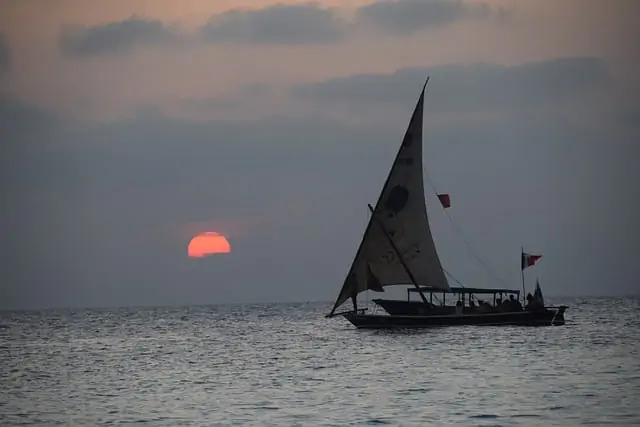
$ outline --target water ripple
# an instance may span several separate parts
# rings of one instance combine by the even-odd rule
[[[464,327],[405,332],[356,331],[343,319],[324,319],[326,304],[258,305],[203,307],[52,311],[0,313],[0,425],[150,425],[154,426],[209,425],[467,425],[534,426],[615,425],[626,426],[640,424],[640,304],[638,299],[580,299],[551,302],[569,304],[568,325],[556,328]]]

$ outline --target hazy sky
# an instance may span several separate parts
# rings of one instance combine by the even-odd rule
[[[640,4],[636,0],[482,1],[428,0],[303,2],[172,0],[15,0],[0,2],[0,109],[2,194],[0,308],[325,300],[335,300],[367,222],[367,203],[375,203],[426,76],[431,76],[425,100],[425,168],[439,191],[452,194],[451,217],[484,259],[513,287],[520,287],[519,247],[544,257],[525,274],[530,287],[538,275],[546,295],[626,294],[640,291],[638,252],[640,124],[640,26]],[[445,268],[469,286],[500,286],[470,254],[427,186],[427,201],[435,239]],[[232,253],[196,260],[185,257],[191,235],[214,230],[230,237]]]

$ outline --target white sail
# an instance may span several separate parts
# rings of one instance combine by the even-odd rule
[[[424,92],[423,88],[402,143],[368,224],[361,243],[332,311],[352,296],[369,289],[382,292],[381,286],[402,285],[411,284],[411,279],[384,233],[383,228],[388,232],[408,268],[414,277],[418,286],[428,286],[449,291],[449,286],[436,250],[429,224],[426,208],[423,182],[422,139]]]

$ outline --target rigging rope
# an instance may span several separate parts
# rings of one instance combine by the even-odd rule
[[[452,279],[459,285],[463,288],[465,288],[465,286],[450,273],[443,268],[443,271]],[[476,295],[471,294],[469,298],[473,297],[476,301],[480,302],[480,301]]]
[[[443,267],[443,271],[460,286],[463,288],[465,288],[465,286],[450,273],[446,270]]]
[[[482,265],[493,278],[501,283],[506,287],[509,287],[503,279],[479,257],[472,247],[470,243],[464,236],[460,228],[456,225],[445,207],[444,211],[454,230],[458,233],[460,237],[463,241],[468,250]],[[438,193],[433,183],[430,178],[428,173],[425,168],[424,173],[426,177],[429,184],[437,197]],[[445,270],[445,272],[453,278],[456,282],[462,286],[463,285],[459,282]]]

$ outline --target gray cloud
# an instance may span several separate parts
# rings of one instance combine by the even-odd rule
[[[336,15],[333,10],[321,8],[314,4],[299,4],[295,5],[277,5],[258,10],[232,10],[215,16],[200,30],[204,39],[211,42],[226,42],[268,44],[314,44],[331,43],[341,40],[345,35],[345,25]]]
[[[2,130],[3,140],[3,147],[14,146],[23,146],[22,139],[25,143],[34,141],[33,136],[40,136],[51,132],[55,129],[60,128],[61,123],[57,117],[52,114],[15,99],[6,94],[0,93],[0,127]]]
[[[365,127],[350,126],[319,118],[271,118],[255,120],[193,122],[148,111],[122,121],[76,128],[38,109],[6,97],[0,103],[0,124],[3,128],[0,232],[6,241],[0,248],[0,270],[6,279],[0,285],[2,307],[163,304],[242,301],[330,300],[335,297],[367,220],[366,204],[375,202],[399,144],[424,74],[397,73],[387,85],[405,92],[403,118]],[[460,99],[447,108],[452,121],[437,124],[425,117],[425,168],[439,190],[452,194],[453,205],[450,214],[487,261],[511,281],[518,284],[520,244],[546,256],[536,269],[548,294],[633,293],[639,266],[633,256],[639,206],[631,195],[638,176],[636,147],[640,132],[637,123],[620,126],[620,115],[602,115],[594,108],[587,123],[575,123],[558,114],[539,116],[517,107],[505,121],[470,121],[459,117],[459,109],[469,110]],[[485,72],[503,77],[481,80],[489,86],[473,96],[519,89],[544,75],[552,88],[539,94],[539,110],[551,103],[573,106],[579,101],[591,107],[586,87],[594,83],[606,87],[610,78],[605,71],[592,71],[573,81],[557,79],[563,66],[575,71],[576,59],[563,65],[543,63],[511,68],[483,65]],[[446,268],[465,284],[496,286],[468,252],[433,198],[433,191],[427,183],[427,201],[435,239]],[[194,261],[186,259],[187,229],[193,231],[194,223],[210,224],[213,231],[231,232],[232,252],[227,256]],[[354,96],[361,103],[372,97],[383,106],[401,102],[393,91],[366,94],[386,81],[363,84],[361,77],[328,82],[315,88],[326,88],[339,81],[345,97]],[[472,66],[446,84],[462,93],[476,86],[464,80],[481,73]],[[504,107],[504,99],[489,96],[476,102],[479,111]],[[523,94],[505,94],[510,104],[528,102],[530,88]],[[434,81],[426,105],[438,104],[432,95],[444,75]]]
[[[64,53],[74,56],[82,56],[126,51],[136,45],[164,44],[198,40],[215,43],[282,44],[323,44],[340,42],[349,36],[361,26],[370,26],[399,35],[409,35],[428,26],[446,25],[462,19],[504,15],[503,11],[492,8],[484,4],[467,4],[461,1],[422,1],[407,0],[403,1],[383,1],[364,6],[357,10],[355,22],[346,21],[338,16],[336,9],[321,7],[313,3],[290,5],[276,5],[257,10],[233,9],[214,16],[192,36],[186,37],[160,21],[143,19],[135,16],[125,20],[92,27],[67,26],[63,28],[59,40],[59,45]]]
[[[486,4],[466,3],[460,0],[382,0],[359,8],[356,15],[356,19],[358,23],[371,26],[401,36],[409,35],[426,28],[448,25],[464,19],[495,17],[504,17],[504,11],[500,9],[494,9]]]
[[[92,27],[80,27],[72,26],[64,27],[60,35],[59,44],[64,53],[74,56],[84,56],[96,54],[123,52],[139,44],[144,45],[173,43],[180,39],[179,35],[162,22],[155,20],[149,20],[133,16],[125,20]]]
[[[428,89],[429,105],[438,110],[455,112],[536,107],[553,104],[562,105],[568,102],[583,100],[590,93],[609,89],[612,85],[612,78],[606,63],[596,58],[561,58],[558,59],[515,66],[503,66],[483,64],[467,65],[454,64],[427,68],[409,68],[401,69],[392,74],[381,75],[367,74],[334,79],[314,84],[302,85],[293,89],[294,96],[304,100],[322,103],[344,103],[364,106],[373,105],[382,101],[392,103],[406,103],[429,75],[432,79]]]
[[[10,50],[5,38],[4,35],[0,34],[0,74],[4,73],[8,71],[10,66]]]
[[[327,162],[335,169],[349,170],[355,147],[340,147],[342,140],[365,141],[373,134],[317,120],[275,119],[252,122],[221,121],[202,123],[173,119],[148,112],[122,122],[92,127],[82,132],[60,125],[54,130],[36,127],[46,115],[16,102],[21,107],[9,106],[0,112],[15,111],[4,122],[27,128],[31,123],[35,131],[9,147],[3,155],[3,178],[2,205],[11,207],[2,211],[0,228],[9,243],[2,248],[1,270],[11,279],[11,289],[2,289],[4,305],[93,305],[120,304],[124,294],[132,304],[189,299],[197,293],[221,300],[241,300],[250,291],[257,300],[273,299],[274,289],[264,286],[264,280],[276,280],[278,299],[299,299],[302,291],[312,299],[324,294],[314,283],[298,284],[310,266],[308,256],[316,260],[311,268],[321,280],[334,281],[331,263],[349,255],[338,250],[326,254],[327,230],[336,214],[345,217],[341,202],[353,197],[354,188],[345,188],[337,177],[326,173]],[[239,230],[231,237],[233,252],[221,265],[218,258],[196,261],[186,259],[187,235],[174,232],[194,222],[220,224],[218,231]],[[315,212],[322,199],[336,198],[332,214],[322,217]],[[288,269],[274,267],[285,258],[293,265]],[[363,174],[351,173],[353,183],[362,182]],[[317,246],[305,248],[308,238]],[[314,227],[307,227],[310,213]],[[22,133],[19,129],[12,133],[16,138]]]

